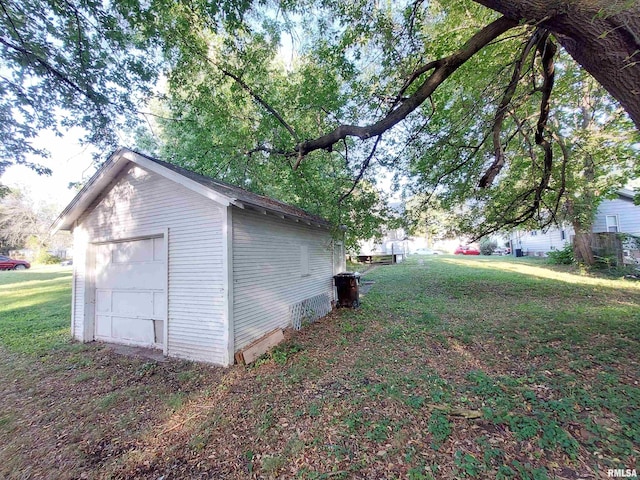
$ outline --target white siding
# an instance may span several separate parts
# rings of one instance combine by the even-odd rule
[[[85,336],[84,326],[85,312],[85,290],[87,239],[87,230],[81,227],[77,227],[73,230],[74,246],[74,265],[73,286],[72,290],[74,298],[73,297],[72,320],[71,325],[73,338],[82,341],[90,341],[94,336]]]
[[[221,364],[228,364],[228,350],[225,344],[226,314],[224,304],[226,280],[223,275],[223,207],[208,199],[174,182],[136,166],[131,166],[122,173],[112,185],[79,220],[80,231],[85,230],[92,241],[115,240],[147,235],[168,230],[169,242],[167,355],[176,357]],[[75,328],[85,320],[78,305],[82,296],[83,275],[82,268],[83,262],[79,261],[76,267],[76,311]]]
[[[332,275],[333,265],[332,240],[328,230],[252,211],[233,208],[233,301],[235,349],[239,349],[272,330],[289,326],[289,306],[323,293],[332,296]],[[309,258],[300,258],[306,249]],[[308,276],[303,274],[308,260]]]
[[[545,232],[541,230],[536,230],[534,235],[529,231],[517,231],[512,239],[514,249],[522,249],[523,253],[527,254],[535,254],[535,252],[548,252],[552,250],[559,250],[564,248],[565,244],[569,243],[573,230],[569,227],[564,227],[565,239],[563,240],[561,234],[561,229],[553,228]]]
[[[610,215],[617,216],[619,232],[640,236],[640,206],[635,206],[632,200],[624,198],[619,198],[612,200],[605,200],[599,205],[592,229],[594,233],[607,232],[606,218]],[[569,242],[574,234],[573,228],[569,225],[564,228],[566,235],[566,240],[561,240],[561,230],[556,227],[543,234],[539,229],[536,236],[527,231],[515,231],[512,238],[514,248],[522,248],[523,252],[547,252],[551,250],[563,248],[565,243]]]
[[[636,235],[640,235],[640,206],[634,205],[633,201],[629,199],[604,200],[600,205],[593,226],[593,232],[607,232],[606,215],[617,215],[618,218],[619,232]]]

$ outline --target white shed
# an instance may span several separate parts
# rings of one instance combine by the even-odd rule
[[[74,238],[74,264],[71,330],[74,338],[86,342],[95,340],[163,349],[164,355],[224,365],[234,363],[234,353],[273,330],[286,327],[312,304],[316,313],[328,313],[334,298],[332,275],[344,270],[344,253],[341,245],[333,241],[327,221],[293,206],[235,187],[121,147],[113,153],[56,220],[53,230],[71,230]]]

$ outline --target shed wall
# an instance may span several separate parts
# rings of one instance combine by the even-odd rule
[[[124,239],[168,230],[168,313],[167,354],[171,356],[220,364],[228,364],[226,305],[226,277],[223,271],[225,244],[223,234],[226,230],[223,220],[225,208],[206,198],[174,182],[136,166],[129,166],[112,184],[111,188],[96,201],[79,220],[73,234],[76,240],[74,317],[73,322],[74,337],[85,341],[93,339],[93,332],[87,332],[85,326],[86,309],[85,294],[87,275],[86,247],[89,242]]]
[[[282,219],[273,215],[234,208],[232,213],[233,233],[233,302],[235,351],[240,349],[252,341],[277,328],[288,327],[290,320],[290,306],[317,295],[326,294],[333,300],[333,288],[332,284],[333,266],[332,237],[326,229]]]
[[[73,232],[73,238],[74,242],[73,246],[74,252],[73,259],[74,268],[73,280],[72,319],[71,326],[73,338],[82,341],[89,341],[93,339],[93,335],[85,337],[84,325],[85,315],[85,293],[86,267],[88,242],[87,231],[81,227],[76,227]]]

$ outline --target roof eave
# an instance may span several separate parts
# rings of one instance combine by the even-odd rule
[[[113,181],[127,164],[133,163],[148,171],[158,174],[210,199],[223,206],[233,205],[242,209],[249,207],[257,211],[268,212],[279,217],[323,228],[331,229],[331,224],[327,221],[315,218],[297,215],[277,209],[230,197],[174,171],[147,157],[125,147],[121,147],[111,154],[105,162],[97,171],[52,224],[51,229],[52,233],[62,230],[71,230],[75,222],[108,185]]]
[[[293,221],[297,223],[303,223],[309,226],[317,226],[315,227],[330,229],[332,225],[327,221],[303,216],[299,216],[291,213],[285,213],[278,209],[272,209],[265,206],[251,203],[246,201],[244,202],[233,202],[234,205],[243,209],[249,208],[260,213],[265,214],[269,213],[281,219]]]
[[[123,149],[119,148],[104,163],[76,195],[54,222],[50,228],[53,234],[60,230],[71,230],[74,223],[99,194],[119,173],[123,165],[121,153]]]
[[[53,223],[50,229],[53,234],[60,230],[71,230],[74,223],[100,194],[117,176],[128,163],[133,163],[148,171],[158,174],[210,199],[224,206],[235,203],[236,199],[225,196],[159,164],[127,148],[121,147],[114,152],[96,172]]]
[[[195,181],[150,159],[129,149],[124,149],[123,157],[132,162],[147,170],[160,175],[181,185],[214,201],[223,206],[227,206],[236,202],[236,198],[229,197]]]

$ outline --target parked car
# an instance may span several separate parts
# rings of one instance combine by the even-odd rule
[[[437,255],[441,254],[441,252],[427,248],[418,248],[417,250],[416,248],[415,254],[424,255]]]
[[[474,247],[468,246],[460,246],[455,249],[454,254],[459,255],[480,255],[480,250]]]
[[[30,268],[30,263],[26,261],[22,260],[12,259],[6,256],[0,255],[0,270],[21,270]]]

